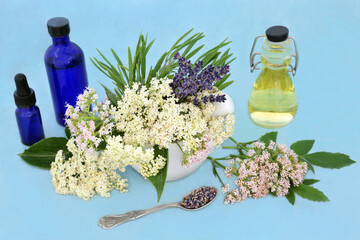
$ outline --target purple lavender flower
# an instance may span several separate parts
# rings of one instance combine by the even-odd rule
[[[194,105],[196,106],[200,106],[200,101],[198,99],[194,99],[193,102]]]
[[[206,90],[211,91],[216,82],[222,80],[222,77],[226,75],[229,71],[229,65],[215,67],[211,64],[203,69],[203,61],[197,61],[192,68],[191,61],[181,56],[178,52],[173,57],[179,61],[179,68],[173,79],[173,81],[169,86],[173,89],[173,93],[180,101],[185,99],[189,96],[195,96],[195,100],[193,102],[194,105],[199,106],[201,101],[197,98],[197,93]],[[206,96],[201,99],[203,103],[212,102],[225,102],[225,95],[217,95],[216,98],[213,94],[208,97]]]

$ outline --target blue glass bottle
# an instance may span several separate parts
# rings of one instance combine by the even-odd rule
[[[35,93],[33,89],[29,88],[25,74],[20,73],[15,76],[16,90],[14,93],[15,102],[18,108],[16,109],[15,113],[22,143],[29,146],[39,141],[44,138],[44,134],[42,122],[39,108],[35,105],[36,101]]]
[[[66,104],[69,104],[75,107],[77,96],[82,93],[88,85],[84,55],[80,47],[74,43],[70,41],[69,37],[70,29],[68,19],[61,17],[49,19],[47,24],[49,33],[52,38],[53,43],[47,50],[44,57],[47,74],[51,91],[56,118],[57,122],[61,125],[65,125],[64,115],[66,111]]]

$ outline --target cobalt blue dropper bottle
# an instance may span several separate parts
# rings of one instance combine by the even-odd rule
[[[20,135],[22,143],[29,146],[39,141],[44,138],[44,134],[40,112],[39,108],[35,105],[36,101],[35,93],[33,89],[29,88],[27,80],[25,74],[20,73],[15,76],[16,90],[14,93],[14,97],[17,108],[15,112],[16,117]]]
[[[52,97],[57,122],[61,125],[65,125],[64,115],[66,111],[66,103],[75,106],[78,94],[82,94],[88,84],[84,55],[80,47],[74,43],[70,41],[69,36],[70,30],[68,18],[60,17],[50,19],[47,23],[48,31],[53,40],[53,44],[46,51],[44,59]]]

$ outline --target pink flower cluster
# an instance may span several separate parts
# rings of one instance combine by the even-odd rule
[[[213,142],[211,138],[206,134],[205,134],[202,139],[200,146],[200,150],[195,151],[195,152],[190,155],[186,157],[184,155],[184,160],[183,165],[188,168],[192,166],[194,164],[198,162],[204,161],[213,150]]]
[[[266,147],[264,143],[260,142],[254,142],[248,149],[246,159],[237,159],[229,161],[230,166],[226,166],[225,173],[226,177],[236,176],[237,178],[234,182],[237,187],[229,192],[229,186],[228,184],[223,187],[223,192],[228,192],[225,198],[224,204],[240,202],[249,197],[256,198],[264,197],[270,192],[274,193],[279,197],[287,195],[290,186],[298,186],[302,181],[308,169],[307,163],[298,160],[296,153],[285,145],[279,144],[272,142]]]
[[[84,92],[85,93],[79,95],[77,101],[76,106],[74,107],[70,105],[67,106],[67,110],[65,114],[66,120],[65,118],[66,123],[70,130],[72,136],[75,140],[78,147],[83,151],[94,154],[96,149],[99,145],[105,138],[111,134],[114,124],[110,118],[109,107],[110,103],[107,99],[103,102],[97,102],[98,97],[95,90],[88,87]],[[91,105],[94,104],[93,110],[91,112]]]

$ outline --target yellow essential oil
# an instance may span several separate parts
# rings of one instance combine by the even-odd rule
[[[291,59],[290,53],[291,49],[291,42],[288,38],[284,41],[280,42],[271,42],[266,38],[264,38],[263,46],[261,56],[261,61],[263,65],[262,69],[254,85],[249,99],[248,106],[250,117],[253,122],[261,126],[268,128],[279,128],[287,125],[293,120],[296,114],[298,104],[294,86],[291,78],[288,72],[288,67],[290,63]]]

